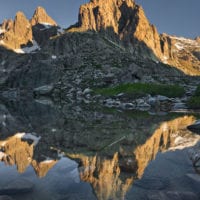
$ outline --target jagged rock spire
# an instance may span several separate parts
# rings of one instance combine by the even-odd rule
[[[46,12],[46,10],[42,7],[39,6],[35,11],[33,16],[31,20],[30,21],[32,26],[36,25],[37,24],[44,24],[44,23],[54,26],[58,25],[57,24]]]

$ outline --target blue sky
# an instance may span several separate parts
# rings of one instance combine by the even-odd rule
[[[160,33],[164,32],[169,34],[186,37],[193,38],[200,35],[200,0],[136,0],[136,2],[144,8],[146,15],[152,24],[156,25],[157,28]],[[0,23],[5,18],[14,18],[16,11],[23,11],[28,18],[32,18],[31,17],[34,11],[37,6],[43,6],[47,11],[50,16],[59,24],[66,27],[76,22],[78,17],[78,10],[80,5],[84,3],[88,2],[88,0],[33,0],[0,0]]]

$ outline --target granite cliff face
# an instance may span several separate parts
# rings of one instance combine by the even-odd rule
[[[40,42],[39,38],[41,38],[41,36],[42,32],[46,29],[51,29],[51,27],[56,27],[57,25],[55,21],[50,17],[48,15],[44,9],[45,8],[39,7],[35,10],[35,12],[33,16],[30,21],[27,19],[23,12],[17,12],[17,13],[13,22],[13,20],[4,20],[4,21],[0,26],[0,44],[10,49],[14,50],[18,53],[22,53],[22,49],[21,51],[18,50],[24,47],[31,47],[36,46],[36,42],[34,40],[38,42]],[[40,24],[40,31],[37,31],[37,35],[35,30],[33,30],[36,25]],[[47,41],[51,35],[52,37],[52,34],[47,34],[47,30],[46,32],[46,39]],[[54,35],[58,34],[57,33],[57,29],[55,34],[55,30],[53,34]],[[52,30],[48,32],[52,33]]]
[[[166,34],[159,34],[155,26],[150,24],[148,20],[145,15],[144,11],[141,6],[136,5],[134,1],[130,0],[104,0],[100,1],[96,0],[91,0],[90,2],[80,7],[79,15],[78,30],[85,31],[89,30],[109,32],[113,32],[118,35],[121,40],[127,45],[132,44],[134,51],[138,54],[148,54],[146,56],[157,60],[170,65],[176,67],[181,70],[185,73],[191,75],[196,75],[200,74],[199,64],[200,64],[199,54],[200,50],[199,39],[191,40],[183,38],[173,37]],[[148,48],[150,51],[143,50]],[[157,57],[154,58],[153,53]],[[138,45],[139,47],[139,53],[138,50]]]

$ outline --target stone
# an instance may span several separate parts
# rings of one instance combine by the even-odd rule
[[[172,110],[177,110],[186,109],[187,108],[185,103],[180,103],[182,102],[178,103],[174,103],[173,108],[172,106]]]
[[[90,94],[93,90],[89,88],[87,88],[83,91],[83,95],[85,95]]]
[[[147,103],[153,107],[157,106],[159,103],[155,97],[150,97],[149,99],[148,97]]]
[[[200,120],[197,120],[195,123],[187,127],[188,129],[196,133],[200,134]]]
[[[169,181],[166,179],[161,179],[158,177],[153,178],[144,178],[140,180],[135,182],[135,184],[134,182],[135,186],[140,187],[144,189],[153,190],[159,190],[164,189],[169,185]]]
[[[13,198],[9,196],[5,195],[1,196],[0,194],[0,200],[13,200]]]
[[[197,183],[195,184],[200,184],[200,175],[198,174],[187,174],[186,176],[195,182]]]
[[[147,197],[148,195],[148,200],[173,200],[171,199],[176,200],[197,200],[199,199],[197,195],[195,193],[189,192],[185,191],[187,192],[171,191],[160,191],[156,192],[152,192],[152,194],[148,194]]]
[[[18,179],[16,180],[15,180],[9,183],[5,186],[1,188],[0,189],[0,195],[12,195],[19,194],[28,193],[32,192],[33,188],[34,185],[29,181],[25,179]]]
[[[53,92],[54,87],[51,85],[45,85],[34,89],[34,94],[37,95],[47,95],[51,94],[52,90]]]
[[[160,95],[157,95],[156,98],[156,100],[161,102],[164,101],[169,101],[170,99],[168,97]]]

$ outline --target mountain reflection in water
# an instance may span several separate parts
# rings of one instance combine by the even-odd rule
[[[62,116],[62,118],[55,118],[60,122],[54,121],[54,129],[50,126],[44,128],[40,135],[19,133],[9,137],[0,140],[0,160],[8,166],[16,165],[18,173],[24,173],[30,165],[37,176],[44,179],[47,174],[52,177],[60,163],[64,164],[62,157],[67,157],[78,162],[78,167],[79,177],[81,181],[90,183],[98,200],[123,199],[135,180],[141,177],[149,162],[155,158],[158,152],[164,152],[170,150],[179,149],[195,145],[196,142],[200,140],[200,136],[194,134],[186,129],[187,126],[195,122],[195,117],[191,116],[183,116],[167,121],[161,122],[160,117],[151,120],[146,116],[133,117],[120,115],[115,113],[105,113],[101,111],[103,113],[97,115],[96,110],[94,115],[102,117],[97,119],[91,116],[94,112],[86,110],[85,115],[90,116],[89,125],[85,123],[82,117],[83,124],[80,125],[81,121],[80,116],[75,116],[74,119],[70,118],[66,119],[64,116],[57,113],[53,116]],[[7,115],[12,116],[12,122],[18,122],[21,116],[13,115],[13,111],[7,110]],[[64,174],[69,172],[64,171],[56,179],[61,179]],[[49,113],[53,114],[57,111],[51,109]],[[80,136],[82,131],[84,132],[83,141]],[[32,118],[33,119],[38,117],[36,112]],[[86,140],[87,133],[91,139]],[[72,123],[62,123],[67,120]],[[78,125],[81,130],[76,130]],[[32,122],[32,128],[36,122]],[[67,132],[69,128],[71,133]],[[86,116],[85,120],[89,120]],[[127,127],[125,131],[123,127]],[[112,122],[115,118],[115,123]],[[60,132],[55,132],[60,129]],[[48,120],[50,118],[44,117]],[[51,119],[48,123],[50,125]],[[52,180],[56,182],[59,180]],[[4,184],[0,181],[1,185]]]

